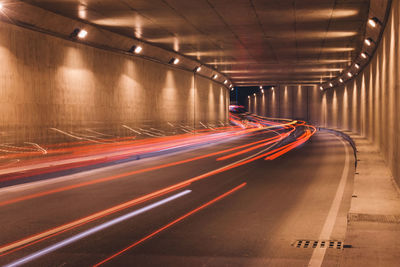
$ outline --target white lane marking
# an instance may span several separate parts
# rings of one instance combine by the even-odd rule
[[[116,218],[107,222],[101,224],[78,234],[68,238],[53,245],[47,247],[29,255],[5,265],[5,267],[13,267],[22,265],[27,263],[38,258],[61,248],[77,241],[81,239],[96,233],[114,225],[138,215],[176,199],[188,194],[192,191],[190,190],[186,190],[171,196],[139,209]]]
[[[348,147],[346,143],[338,137],[334,136],[341,141],[345,148],[345,165],[342,174],[341,179],[339,184],[333,201],[323,227],[321,231],[319,239],[322,240],[329,240],[332,233],[343,197],[345,188],[347,181],[348,177],[350,156],[349,157]],[[313,267],[320,267],[324,259],[326,251],[326,248],[315,248],[308,264],[308,266]]]

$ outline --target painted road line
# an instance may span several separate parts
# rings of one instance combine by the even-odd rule
[[[337,138],[341,141],[344,146],[345,150],[345,163],[340,182],[337,189],[335,196],[330,208],[329,212],[327,216],[319,238],[321,240],[329,240],[332,233],[343,197],[345,188],[347,182],[349,169],[349,165],[350,158],[347,144],[340,138],[335,136]],[[326,248],[315,248],[312,255],[310,260],[308,266],[313,267],[320,267],[324,259],[326,251]]]
[[[146,212],[150,210],[165,204],[171,201],[181,197],[190,193],[192,190],[186,190],[169,197],[139,209],[116,218],[107,222],[101,224],[71,237],[52,245],[38,251],[15,261],[4,266],[7,267],[14,267],[22,265],[45,255],[66,246],[79,240],[94,234],[116,224]]]

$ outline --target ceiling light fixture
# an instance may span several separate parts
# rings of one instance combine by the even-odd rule
[[[169,64],[174,64],[175,65],[179,63],[181,61],[177,58],[173,58],[175,57],[171,58],[171,61],[170,59]]]
[[[321,86],[319,87],[322,92],[323,88],[323,87]]]
[[[372,19],[371,17],[368,21],[368,24],[373,27],[376,27],[379,23],[380,25],[380,22],[378,18],[374,17]]]
[[[141,53],[142,49],[142,47],[140,46],[133,45],[129,50],[128,52],[137,54]]]
[[[78,36],[78,38],[82,39],[86,37],[87,35],[87,31],[83,29],[81,30],[80,30],[77,36]]]
[[[262,89],[261,88],[261,93],[264,94],[264,90]]]
[[[353,76],[351,72],[348,72],[347,75],[348,77],[352,77]]]
[[[86,37],[88,33],[87,31],[79,28],[75,28],[71,34],[70,33],[70,38],[74,38],[78,37],[78,38],[82,39]]]
[[[368,56],[368,54],[364,52],[362,52],[361,55],[362,58],[366,59]]]
[[[364,41],[367,46],[371,46],[371,45],[373,42],[374,41],[370,38],[366,38],[365,41]]]
[[[216,79],[218,76],[219,75],[215,74],[212,76],[212,79]]]
[[[330,85],[328,86],[333,87],[333,84],[331,83],[328,84]]]
[[[222,83],[227,84],[228,82],[228,80],[224,80],[224,82]]]
[[[256,96],[256,93],[252,94],[255,96]]]
[[[264,87],[260,86],[258,87],[261,89]]]
[[[342,83],[344,82],[342,78],[339,78],[339,82]]]
[[[194,70],[194,72],[198,72],[201,71],[201,66],[197,66]]]
[[[358,69],[360,68],[360,65],[356,63],[354,66]]]

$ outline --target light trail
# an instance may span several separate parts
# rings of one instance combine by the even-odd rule
[[[0,247],[0,257],[7,255],[24,248],[37,243],[54,236],[96,220],[112,214],[125,209],[139,204],[164,195],[185,187],[190,185],[190,183],[182,183],[180,184],[167,187],[123,203],[99,212],[90,215],[82,218],[45,231],[17,241],[4,245]]]
[[[168,163],[156,166],[119,174],[98,179],[71,185],[57,188],[36,193],[27,195],[20,197],[7,200],[0,202],[0,207],[3,206],[27,200],[45,196],[74,189],[105,182],[143,173],[169,167],[175,166],[194,161],[218,155],[239,149],[249,146],[254,144],[263,142],[264,140],[258,141],[236,147],[208,154],[187,159],[170,163]]]
[[[14,180],[27,177],[49,173],[78,167],[82,167],[95,164],[110,162],[121,159],[144,154],[165,151],[169,149],[175,149],[185,147],[195,146],[201,144],[222,140],[225,138],[233,137],[247,134],[255,131],[255,129],[248,129],[248,130],[237,132],[218,133],[211,136],[207,135],[203,135],[186,139],[178,139],[177,142],[171,143],[169,142],[155,145],[150,142],[145,146],[136,144],[136,147],[132,148],[131,147],[123,148],[118,150],[114,149],[111,154],[108,152],[91,150],[92,153],[109,153],[107,154],[95,154],[95,156],[85,155],[83,158],[63,159],[56,161],[52,160],[43,162],[39,164],[28,167],[11,168],[4,170],[0,170],[0,174],[3,176],[0,180],[2,182]]]
[[[125,252],[130,249],[140,244],[154,236],[165,230],[169,228],[188,217],[207,207],[216,202],[232,194],[245,186],[248,183],[242,183],[242,184],[217,197],[206,203],[193,210],[174,220],[141,239],[125,248],[121,250],[109,257],[94,265],[92,267],[96,267],[101,265],[109,261]]]
[[[267,141],[267,142],[259,144],[243,150],[233,153],[229,155],[218,158],[217,157],[217,161],[221,161],[224,160],[240,155],[268,145],[279,142],[280,141],[286,137],[289,136],[292,131],[295,131],[293,130],[291,131],[286,133],[278,134],[278,136],[271,138],[265,139],[265,141]],[[266,140],[271,140],[269,141]]]
[[[131,218],[146,212],[150,210],[165,204],[171,201],[181,197],[190,193],[192,190],[186,190],[169,197],[134,211],[116,218],[107,222],[101,224],[97,226],[78,234],[59,242],[22,258],[12,262],[3,267],[14,267],[22,265],[32,261],[54,251],[71,244],[79,240],[87,237],[114,225]]]
[[[170,186],[164,189],[155,192],[148,195],[153,195],[160,191],[166,191],[172,188],[178,188],[186,186],[192,183],[206,178],[211,176],[243,165],[251,162],[260,158],[260,156],[256,157],[255,156],[262,153],[270,148],[270,147],[255,154],[222,167],[220,168],[186,180]],[[84,218],[64,225],[63,225],[32,236],[0,247],[0,252],[5,252],[8,250],[16,248],[23,245],[26,247],[28,243],[38,240],[40,241],[48,238],[44,237],[54,234],[58,231],[65,231],[70,229],[67,226],[71,227],[74,226],[74,228],[82,224],[81,222],[84,221],[89,222],[88,216]],[[2,256],[13,252],[20,249],[20,247],[11,252],[4,253]],[[100,214],[105,214],[108,212],[104,211]],[[97,217],[93,215],[89,217]],[[94,218],[89,221],[96,220]],[[110,209],[115,209],[114,207]],[[214,152],[219,153],[220,152]]]
[[[253,128],[242,132],[257,134],[268,132],[275,132],[277,136],[260,140],[254,142],[208,154],[179,161],[151,167],[126,173],[115,175],[94,180],[54,189],[0,202],[0,206],[6,205],[22,201],[73,189],[103,182],[117,179],[137,174],[181,164],[237,150],[248,147],[247,149],[216,159],[218,160],[227,159],[253,150],[271,144],[275,145],[281,140],[287,137],[295,130],[297,125],[273,123],[274,127],[287,128],[291,128],[291,130],[283,133],[279,133],[273,130],[269,130],[262,132],[258,129]],[[270,156],[264,159],[270,160],[280,156],[308,140],[316,130],[313,126],[307,126],[313,128],[313,132],[307,129],[296,141],[289,144],[265,153],[271,146],[257,153],[245,158],[212,171],[206,173],[171,186],[166,189],[162,189],[148,195],[156,194],[160,191],[166,191],[170,188],[180,188],[194,182],[219,173],[238,167],[256,160],[263,157]],[[108,215],[115,211],[106,210],[97,214],[88,216],[80,220],[54,228],[44,232],[22,240],[0,247],[0,252],[5,252],[1,256],[8,254],[32,244],[38,242],[89,222]],[[122,209],[114,209],[118,211]],[[263,123],[267,122],[265,119]]]

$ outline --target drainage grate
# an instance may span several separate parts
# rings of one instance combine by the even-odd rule
[[[343,241],[333,240],[297,240],[291,245],[297,248],[326,248],[343,249]]]
[[[369,214],[353,213],[349,213],[348,216],[348,221],[351,222],[373,222],[390,223],[399,224],[400,222],[400,215],[383,215]]]

